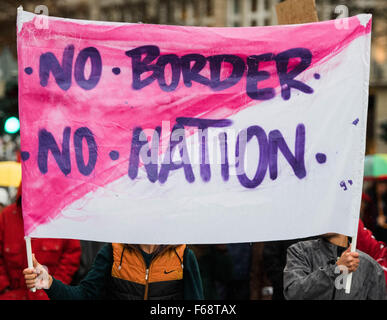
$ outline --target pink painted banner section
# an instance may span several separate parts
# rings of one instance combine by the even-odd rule
[[[336,56],[353,41],[371,32],[371,19],[364,26],[357,17],[348,18],[348,28],[337,29],[334,21],[300,25],[264,27],[230,28],[215,28],[133,24],[101,24],[90,22],[78,23],[74,20],[49,18],[49,29],[36,29],[35,19],[24,23],[18,32],[19,102],[21,126],[21,149],[30,155],[22,164],[24,226],[26,236],[38,226],[55,218],[67,206],[91,192],[128,174],[128,162],[133,129],[138,126],[152,130],[167,120],[173,125],[177,117],[186,117],[216,119],[225,119],[252,105],[257,107],[257,101],[246,95],[246,77],[242,78],[237,84],[225,90],[217,92],[204,85],[194,82],[191,87],[185,86],[181,78],[176,90],[169,92],[162,91],[156,81],[141,90],[133,90],[132,85],[132,61],[124,52],[145,45],[158,46],[162,55],[171,54],[179,56],[196,53],[206,57],[221,54],[236,55],[246,61],[247,57],[267,53],[276,54],[294,48],[306,48],[312,52],[312,61],[309,68],[324,75],[324,63]],[[92,130],[98,147],[98,159],[92,175],[84,176],[77,170],[75,154],[71,152],[72,172],[65,176],[60,170],[54,158],[49,151],[47,173],[42,174],[37,166],[39,130],[46,129],[54,136],[60,149],[62,148],[62,138],[65,127],[71,127],[70,150],[73,150],[73,132],[84,125]],[[51,73],[46,87],[40,85],[39,68],[41,54],[51,52],[61,64],[63,52],[70,45],[74,46],[74,62],[80,51],[88,47],[97,48],[102,60],[102,73],[96,88],[85,90],[78,86],[72,74],[71,88],[65,91],[58,86]],[[280,94],[280,86],[275,63],[271,61],[262,65],[271,76],[268,80],[260,82],[260,86],[276,88],[276,93]],[[112,161],[109,155],[110,150],[118,150],[120,157],[119,161]],[[227,77],[231,72],[231,66],[224,63],[222,76]],[[210,71],[207,65],[199,74],[209,79]],[[298,61],[292,61],[290,67],[297,66]],[[112,72],[113,68],[119,68],[119,74]],[[299,80],[307,81],[300,75]]]

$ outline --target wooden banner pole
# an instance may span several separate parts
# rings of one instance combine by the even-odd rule
[[[279,3],[275,6],[277,16],[277,20],[279,25],[292,24],[299,24],[317,22],[319,21],[316,8],[315,0],[287,0]]]

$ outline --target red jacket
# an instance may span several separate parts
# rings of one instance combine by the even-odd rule
[[[3,209],[0,215],[0,300],[10,299],[23,300],[49,300],[44,290],[37,290],[35,294],[26,288],[23,271],[27,266],[26,246],[24,239],[24,230],[21,209],[15,203]],[[66,284],[70,283],[74,274],[78,270],[80,263],[81,249],[79,240],[55,239],[31,239],[32,250],[38,262],[48,268],[49,272],[52,276]]]
[[[383,242],[376,240],[371,231],[365,228],[363,222],[359,219],[358,233],[357,246],[358,249],[366,253],[378,262],[384,270],[386,282],[387,287],[387,245]]]

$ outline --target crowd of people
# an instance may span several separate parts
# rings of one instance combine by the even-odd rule
[[[387,203],[387,181],[375,181],[367,184],[362,197],[357,242],[357,252],[350,252],[351,239],[343,235],[329,234],[302,239],[253,243],[243,243],[216,245],[187,245],[172,246],[115,244],[63,239],[32,239],[32,250],[34,254],[34,268],[28,268],[24,237],[20,187],[14,203],[2,209],[0,213],[0,299],[34,300],[49,299],[193,299],[220,300],[346,299],[385,299],[387,282],[387,229],[386,225]],[[355,274],[350,294],[344,294],[344,287],[338,288],[338,280],[344,271]],[[31,288],[39,289],[33,292]]]

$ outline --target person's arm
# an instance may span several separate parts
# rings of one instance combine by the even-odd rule
[[[79,240],[64,240],[64,245],[63,252],[61,256],[54,274],[51,275],[56,279],[59,280],[65,284],[70,284],[75,273],[78,269],[80,265],[81,249]]]
[[[84,279],[76,286],[67,285],[49,275],[49,282],[48,287],[45,291],[50,299],[57,300],[74,300],[97,299],[101,298],[104,291],[106,282],[110,276],[113,260],[111,244],[107,244],[98,253],[91,269]],[[27,268],[22,272],[25,274],[26,284],[28,288],[34,287],[35,285],[36,274],[32,270]],[[38,263],[34,259],[34,267]]]
[[[284,278],[284,295],[287,300],[310,299],[326,299],[333,295],[334,289],[335,291],[334,282],[336,277],[335,270],[336,265],[333,264],[319,267],[317,270],[312,270],[306,255],[307,253],[299,243],[288,248],[287,253],[287,263],[285,267],[283,276]]]
[[[187,248],[185,249],[183,261],[184,265],[183,275],[184,293],[184,300],[203,300],[204,298],[202,282],[198,263],[195,255],[191,249]]]

